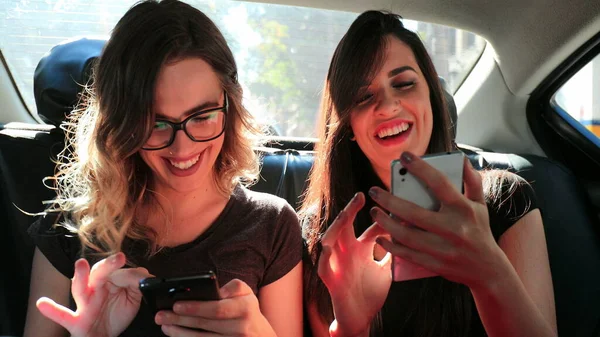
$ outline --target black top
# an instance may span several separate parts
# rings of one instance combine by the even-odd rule
[[[439,276],[392,283],[386,300],[381,310],[372,322],[370,336],[386,337],[484,337],[486,334],[469,288],[464,285],[449,281]],[[504,233],[526,214],[538,208],[536,197],[532,187],[522,178],[507,171],[491,171],[484,174],[486,185],[486,200],[489,216],[491,231],[497,243]],[[357,215],[354,224],[356,237],[360,236],[373,222],[368,210],[377,205],[368,195],[368,191],[371,186],[385,188],[375,174],[366,174],[357,181],[360,189],[366,196],[366,204]],[[304,252],[306,268],[314,268],[306,246]],[[304,225],[309,225],[307,220]]]
[[[175,277],[192,275],[200,271],[211,270],[216,272],[219,284],[223,285],[235,278],[242,280],[250,286],[256,295],[260,288],[276,281],[288,273],[301,261],[302,241],[298,219],[294,211],[286,201],[272,195],[250,191],[242,187],[237,187],[223,211],[207,231],[191,242],[172,248],[163,248],[160,252],[148,259],[144,257],[148,245],[140,242],[124,241],[123,252],[138,266],[147,268],[151,274],[161,277]],[[40,218],[30,226],[29,233],[36,245],[57,270],[69,278],[73,277],[75,261],[81,256],[81,246],[77,237],[71,234],[63,227],[53,226],[57,221],[59,214],[50,214]],[[121,336],[163,336],[159,326],[154,323],[154,316],[143,301],[140,310],[132,323]],[[98,260],[89,254],[85,254],[86,259],[92,264]]]
[[[381,311],[381,324],[378,336],[434,336],[481,337],[486,335],[483,325],[479,317],[472,295],[466,286],[449,281],[441,277],[426,278],[392,283],[387,299]],[[513,176],[517,181],[505,180],[499,182],[501,191],[500,198],[488,201],[488,208],[491,230],[496,241],[512,226],[525,215],[531,211],[538,208],[534,191],[529,184]]]

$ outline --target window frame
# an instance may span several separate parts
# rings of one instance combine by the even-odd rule
[[[592,180],[599,180],[600,178],[597,173],[600,168],[600,140],[554,101],[554,96],[563,85],[585,66],[600,54],[600,31],[597,34],[581,46],[556,68],[532,93],[527,104],[527,120],[534,136],[548,157],[560,162],[573,170],[576,175]],[[589,136],[594,135],[595,140]]]

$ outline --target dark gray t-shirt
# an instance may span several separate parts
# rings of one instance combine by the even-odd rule
[[[147,247],[145,243],[140,242],[124,241],[123,252],[138,266],[147,268],[151,274],[161,277],[173,277],[188,276],[206,270],[212,270],[216,272],[219,284],[223,285],[235,278],[242,280],[250,286],[256,295],[260,288],[276,281],[288,273],[301,261],[302,251],[302,241],[300,227],[296,213],[286,201],[272,195],[254,192],[240,186],[235,189],[225,208],[208,230],[190,243],[171,248],[164,248],[157,254],[148,259],[144,257]],[[53,227],[59,218],[59,214],[50,214],[39,218],[30,226],[29,233],[36,245],[57,270],[69,278],[73,277],[75,261],[82,255],[79,240],[62,227]],[[154,317],[149,308],[143,303],[140,310],[132,323],[121,336],[164,336],[154,321]],[[92,264],[98,260],[86,253],[87,260]]]

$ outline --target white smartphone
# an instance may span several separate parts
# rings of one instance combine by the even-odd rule
[[[423,208],[435,211],[440,209],[440,203],[428,186],[424,184],[421,180],[413,175],[404,168],[400,160],[395,160],[391,163],[392,187],[392,194],[415,204]],[[458,150],[453,152],[441,153],[426,155],[421,158],[448,178],[454,188],[462,193],[463,189],[464,154]],[[398,257],[394,256],[392,263],[392,277],[394,282],[437,276],[437,275],[421,267],[404,260]]]

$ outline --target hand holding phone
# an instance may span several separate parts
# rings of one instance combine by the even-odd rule
[[[250,286],[240,279],[232,279],[219,290],[223,297],[222,300],[208,302],[196,299],[182,305],[177,304],[173,306],[172,313],[160,312],[155,316],[155,322],[160,326],[164,333],[170,336],[190,335],[190,330],[207,333],[201,335],[222,336],[275,336],[275,332],[266,318],[261,311],[258,299]]]
[[[211,271],[207,271],[194,276],[174,278],[157,278],[159,277],[146,278],[140,281],[139,288],[142,293],[145,303],[156,313],[162,310],[172,310],[173,304],[178,301],[211,301],[220,300],[219,287],[215,273]]]
[[[403,166],[400,160],[396,160],[391,163],[392,178],[391,191],[393,195],[411,202],[423,208],[436,211],[441,207],[440,203],[427,185],[409,172]],[[463,184],[464,154],[458,150],[454,152],[426,155],[421,158],[433,167],[445,175],[456,189],[462,192],[463,188]],[[392,262],[392,277],[393,281],[401,281],[436,276],[436,274],[394,255]]]

